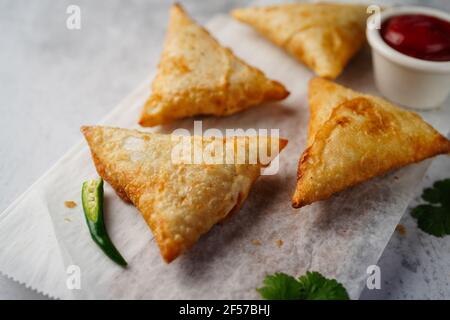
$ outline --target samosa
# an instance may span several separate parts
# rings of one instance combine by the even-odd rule
[[[286,145],[287,140],[260,136],[244,137],[228,137],[224,138],[195,136],[178,136],[167,134],[144,133],[134,130],[97,126],[81,128],[89,146],[98,174],[113,187],[121,198],[134,204],[141,213],[151,229],[165,261],[170,262],[193,245],[199,238],[216,224],[234,212],[238,211],[248,195],[252,185],[259,176],[263,167],[268,165]],[[196,151],[201,157],[195,156]]]
[[[450,152],[450,142],[422,119],[416,113],[405,110],[377,97],[357,92],[320,78],[310,80],[309,90],[310,120],[307,147],[299,161],[296,189],[292,201],[293,207],[298,208],[329,197],[352,186],[395,169],[441,154]]]
[[[315,72],[319,76],[332,79],[336,78],[341,73],[348,62],[359,50],[365,41],[365,30],[367,15],[365,5],[326,3],[292,3],[290,4],[274,5],[263,7],[254,7],[232,10],[232,16],[241,21],[250,25],[274,43],[284,49]]]
[[[163,50],[156,76],[152,84],[152,92],[143,109],[139,122],[143,126],[154,126],[169,123],[177,119],[199,115],[207,115],[224,116],[233,114],[264,102],[285,99],[289,93],[281,83],[268,79],[263,72],[249,65],[234,55],[230,49],[221,46],[206,29],[200,26],[189,17],[180,5],[173,5],[170,11],[170,19]]]

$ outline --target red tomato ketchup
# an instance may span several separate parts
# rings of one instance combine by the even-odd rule
[[[380,32],[383,39],[389,46],[404,54],[415,58],[432,61],[450,61],[450,23],[439,18],[421,14],[406,14],[389,18],[383,22]]]

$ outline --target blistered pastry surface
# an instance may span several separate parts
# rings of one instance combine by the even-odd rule
[[[275,5],[264,7],[237,9],[233,11],[233,16],[239,20],[249,24],[277,45],[283,48],[314,71],[318,76],[334,79],[340,74],[350,59],[360,48],[365,40],[365,25],[367,17],[366,10],[368,6],[326,3],[313,4],[309,3]]]
[[[328,198],[333,194],[354,185],[397,168],[443,153],[450,152],[450,142],[424,121],[415,113],[400,108],[380,98],[356,92],[326,80],[317,78],[310,81],[309,99],[311,114],[308,142],[308,147],[303,153],[299,162],[297,187],[293,199],[293,204],[298,207]]]
[[[189,146],[193,152],[195,143],[205,150],[217,150],[226,140],[196,137],[185,138],[161,134],[147,134],[132,130],[104,127],[84,127],[83,132],[89,144],[98,173],[125,199],[131,201],[139,210],[150,227],[157,241],[164,259],[169,262],[193,245],[201,235],[205,233],[215,224],[226,217],[234,209],[238,209],[246,198],[253,183],[260,174],[261,164],[257,162],[244,161],[227,164],[190,163],[177,159],[176,147]],[[245,138],[229,139],[237,141]],[[282,141],[282,148],[286,141]],[[236,152],[236,158],[240,155]]]
[[[152,83],[152,93],[145,105],[141,117],[140,123],[145,126],[151,126],[167,123],[179,118],[183,118],[199,114],[222,116],[232,114],[243,110],[249,107],[266,101],[283,99],[289,94],[282,84],[269,79],[258,69],[251,66],[234,55],[230,49],[222,47],[206,29],[194,22],[180,6],[174,5],[170,11],[170,19],[163,50],[156,77]]]

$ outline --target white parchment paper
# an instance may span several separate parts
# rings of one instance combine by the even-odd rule
[[[107,228],[114,242],[130,265],[125,271],[109,260],[92,241],[85,223],[80,200],[81,185],[84,180],[97,176],[86,145],[82,142],[74,148],[20,198],[0,216],[0,271],[29,286],[53,297],[68,298],[117,298],[246,299],[259,297],[255,289],[260,286],[266,274],[280,271],[299,276],[308,270],[318,271],[343,283],[352,298],[358,298],[365,283],[367,267],[376,263],[429,165],[429,161],[416,164],[362,184],[339,194],[331,199],[297,210],[291,208],[290,199],[295,186],[298,159],[305,146],[308,120],[307,83],[313,74],[280,49],[274,46],[251,29],[225,16],[218,16],[208,24],[208,28],[225,45],[231,47],[238,56],[263,70],[268,76],[284,83],[292,93],[288,99],[279,103],[266,104],[226,118],[196,118],[203,121],[203,129],[251,128],[280,129],[280,135],[289,139],[289,144],[280,156],[280,169],[278,175],[261,177],[255,185],[242,209],[223,224],[216,226],[187,253],[168,265],[160,257],[158,248],[144,220],[135,208],[122,202],[109,186],[105,186],[105,206]],[[149,94],[150,78],[115,109],[103,124],[135,129],[141,106]],[[373,85],[369,52],[366,47],[350,64],[338,82],[360,91],[377,93]],[[81,273],[81,290],[68,290],[66,269],[72,265],[79,266]],[[448,118],[442,117],[445,110],[428,113],[428,120],[442,131],[446,130]],[[179,127],[193,129],[193,118],[152,130],[168,133]],[[71,210],[64,206],[65,200],[75,200],[79,205]]]

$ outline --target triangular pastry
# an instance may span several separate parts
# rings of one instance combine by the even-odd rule
[[[283,139],[257,136],[249,137],[206,138],[198,136],[179,136],[160,134],[144,133],[134,130],[96,126],[81,128],[89,145],[96,168],[100,176],[112,186],[121,198],[134,204],[141,213],[152,231],[165,261],[169,262],[188,249],[205,233],[217,223],[240,208],[247,197],[253,183],[259,177],[261,169],[269,163],[288,142]],[[236,151],[230,154],[224,151],[220,154],[218,150],[226,145]],[[194,157],[194,150],[203,150],[203,158]],[[206,161],[208,155],[218,155]],[[266,148],[265,153],[261,153],[262,148]]]
[[[295,192],[292,199],[293,207],[298,208],[316,201],[326,199],[335,193],[389,171],[436,155],[450,152],[450,142],[422,119],[418,114],[400,108],[380,98],[356,92],[324,79],[316,78],[310,81],[309,88],[309,102],[311,113],[307,146],[300,159],[298,167],[298,178]]]
[[[143,126],[152,126],[169,123],[173,120],[198,115],[209,115],[224,116],[238,112],[263,102],[284,99],[289,94],[283,85],[276,81],[270,80],[258,69],[249,65],[234,55],[230,49],[221,46],[211,35],[208,31],[193,21],[179,5],[173,5],[170,11],[170,20],[161,59],[158,67],[157,74],[152,84],[152,94],[145,104],[139,123]]]
[[[365,41],[366,6],[360,5],[325,3],[294,3],[290,4],[275,5],[263,7],[254,7],[232,10],[232,16],[239,20],[250,25],[277,45],[283,48],[314,71],[319,76],[332,79],[336,78],[342,71],[347,63],[360,48]]]

